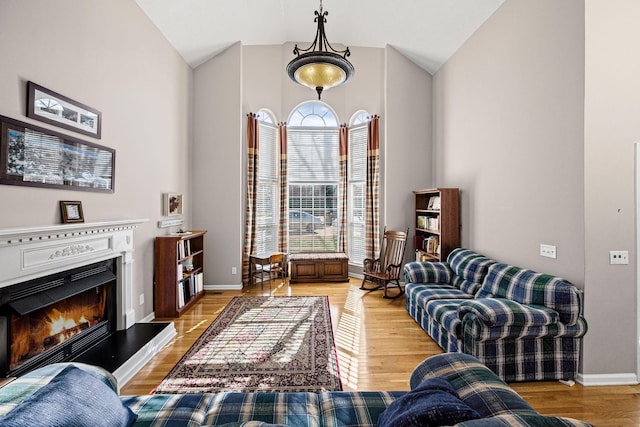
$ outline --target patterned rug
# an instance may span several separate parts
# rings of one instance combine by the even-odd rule
[[[259,392],[296,392],[301,391],[316,392],[342,390],[330,316],[328,297],[324,296],[298,297],[234,297],[214,321],[152,393],[193,393],[226,391]]]

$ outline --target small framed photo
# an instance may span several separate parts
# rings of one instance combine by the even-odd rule
[[[102,116],[101,112],[79,102],[29,81],[27,88],[28,92],[27,107],[27,116],[34,119],[93,137],[99,139],[101,138],[101,132]]]
[[[79,223],[84,222],[84,219],[81,201],[60,201],[60,206],[62,221],[64,223]]]
[[[181,194],[173,193],[164,193],[164,216],[175,216],[183,214],[183,197]]]

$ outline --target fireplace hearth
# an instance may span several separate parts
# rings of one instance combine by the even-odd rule
[[[96,223],[87,223],[11,229],[0,229],[0,376],[19,376],[40,366],[63,361],[77,361],[101,366],[114,374],[120,385],[124,385],[151,358],[177,334],[172,322],[135,323],[135,312],[133,308],[133,230],[145,220],[124,220]]]

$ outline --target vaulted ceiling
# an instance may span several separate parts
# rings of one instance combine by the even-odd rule
[[[505,0],[398,0],[394,1],[372,0],[326,0],[321,4],[328,13],[325,29],[330,44],[354,47],[377,47],[392,46],[430,73],[434,73],[482,24]],[[315,37],[314,11],[319,9],[320,3],[315,0],[136,0],[137,3],[190,66],[195,67],[239,41],[246,45],[271,45],[297,41],[302,49],[308,47]]]

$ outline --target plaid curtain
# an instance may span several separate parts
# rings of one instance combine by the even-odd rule
[[[255,231],[256,219],[256,203],[258,179],[258,166],[259,148],[258,144],[259,140],[258,120],[255,114],[249,113],[247,116],[247,184],[246,203],[245,222],[245,232],[243,249],[242,268],[242,280],[245,285],[249,283],[249,256],[255,249],[255,241],[256,235]]]
[[[280,186],[280,217],[278,229],[278,239],[277,246],[279,251],[286,253],[288,253],[288,201],[287,160],[287,128],[286,123],[283,122],[278,125],[278,129],[280,146],[280,170],[279,174]]]
[[[377,259],[380,249],[379,240],[379,169],[379,116],[373,115],[368,124],[367,150],[365,213],[365,258]]]
[[[339,202],[339,211],[338,215],[339,221],[338,252],[347,253],[348,249],[347,220],[348,188],[348,133],[349,127],[345,124],[340,125],[339,138]]]

